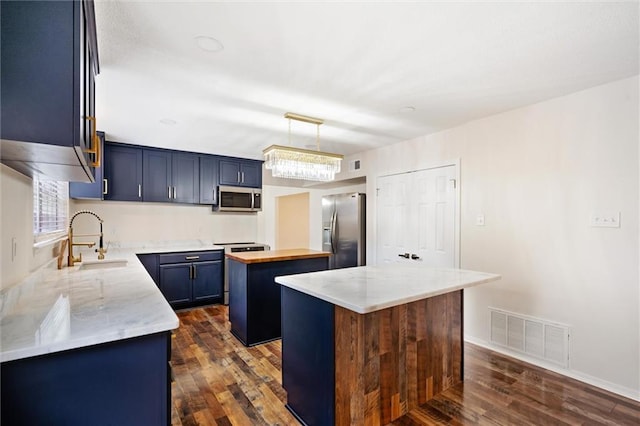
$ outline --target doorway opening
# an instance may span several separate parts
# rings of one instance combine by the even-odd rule
[[[275,237],[276,249],[308,248],[310,245],[309,206],[310,202],[310,196],[309,192],[276,197],[276,233]]]

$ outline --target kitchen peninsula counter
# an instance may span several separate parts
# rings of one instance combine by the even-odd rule
[[[327,270],[330,253],[306,249],[264,251],[231,253],[226,254],[228,259],[229,293],[229,320],[231,324],[231,331],[246,347],[276,339],[281,337],[281,288],[274,280],[275,276]]]
[[[2,406],[12,408],[2,411],[0,422],[26,424],[58,423],[75,424],[169,424],[170,384],[169,369],[171,330],[179,327],[179,320],[135,254],[185,250],[222,249],[211,244],[191,242],[187,244],[145,244],[139,247],[110,247],[104,260],[98,261],[93,250],[82,250],[84,262],[58,270],[55,259],[38,269],[21,282],[0,292],[0,357]]]
[[[283,386],[287,392],[287,408],[304,424],[387,424],[450,387],[462,381],[463,339],[463,289],[499,279],[500,275],[455,269],[430,268],[419,265],[392,264],[380,266],[368,266],[276,277],[276,282],[282,285],[282,364]]]

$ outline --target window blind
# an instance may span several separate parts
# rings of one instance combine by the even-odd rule
[[[33,193],[34,199],[33,218],[34,242],[36,245],[54,241],[67,234],[68,214],[68,183],[41,179],[34,176],[33,181]]]

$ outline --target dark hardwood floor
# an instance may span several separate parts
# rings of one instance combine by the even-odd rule
[[[226,306],[211,306],[179,312],[180,326],[172,340],[172,362],[175,381],[172,385],[172,425],[295,425],[299,424],[283,406],[287,396],[281,386],[280,340],[246,349],[230,332]],[[407,415],[395,421],[394,425],[425,425],[440,424],[461,425],[640,425],[640,403],[610,393],[560,375],[467,343],[464,348],[465,380]]]

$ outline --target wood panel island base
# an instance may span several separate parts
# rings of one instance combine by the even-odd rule
[[[387,424],[452,386],[463,381],[463,288],[498,279],[499,275],[470,271],[394,265],[385,265],[327,271],[275,278],[282,286],[282,364],[283,386],[287,392],[287,408],[305,425]]]

